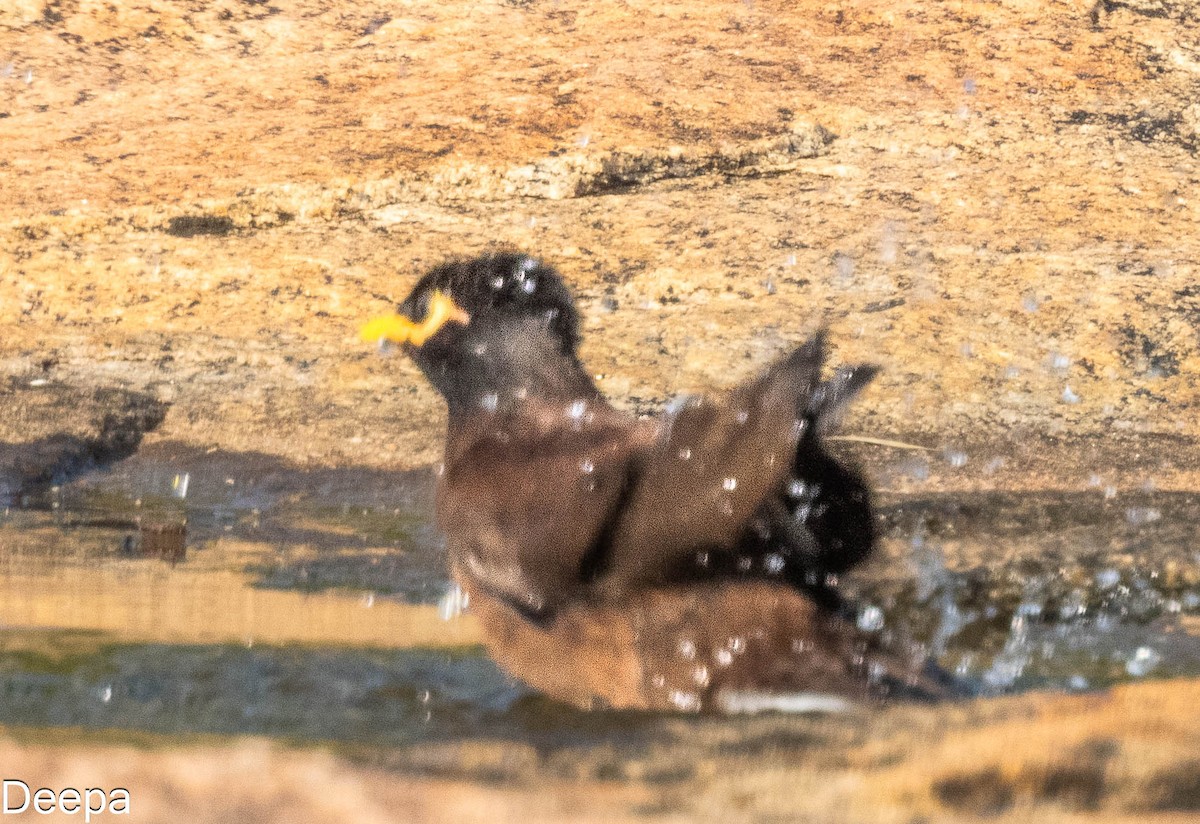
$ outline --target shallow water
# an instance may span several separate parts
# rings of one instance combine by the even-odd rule
[[[173,451],[160,446],[106,473],[40,495],[0,517],[4,589],[0,605],[0,725],[152,731],[170,734],[260,734],[290,740],[396,744],[487,736],[527,741],[587,741],[656,724],[653,718],[569,711],[529,692],[489,662],[470,614],[445,619],[438,608],[449,589],[441,545],[430,525],[433,473],[389,473],[355,469],[306,471],[264,456]],[[878,558],[844,583],[860,602],[859,624],[896,644],[915,645],[990,695],[1042,688],[1086,690],[1137,679],[1200,673],[1200,552],[1196,550],[1200,496],[1149,490],[1117,496],[1098,490],[1078,493],[884,496],[879,503],[883,541]]]

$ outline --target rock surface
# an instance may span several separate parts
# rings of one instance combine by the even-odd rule
[[[127,457],[136,450],[144,434],[161,424],[166,411],[166,406],[147,394],[111,388],[81,391],[77,388],[50,384],[41,379],[26,381],[10,379],[0,385],[0,408],[4,411],[0,425],[0,504],[61,483],[84,471]]]
[[[848,443],[886,490],[1085,490],[1097,480],[1117,493],[1144,488],[1196,490],[1200,428],[1200,194],[1200,12],[1185,0],[1092,0],[973,2],[580,2],[576,0],[214,2],[22,0],[0,9],[0,372],[80,387],[69,403],[115,381],[173,404],[155,440],[267,453],[310,464],[406,469],[438,460],[443,412],[412,365],[357,344],[356,326],[402,297],[425,266],[502,245],[531,250],[558,266],[579,293],[586,320],[584,356],[605,391],[633,410],[655,409],[676,392],[727,388],[821,324],[830,325],[836,361],[877,360],[885,369],[846,423],[850,433],[911,442],[931,450],[915,473],[892,448]],[[896,740],[845,767],[845,742],[714,770],[664,801],[637,784],[624,813],[605,806],[596,820],[661,816],[696,796],[731,820],[794,813],[755,805],[788,796],[830,820],[954,820],[997,814],[1016,820],[1186,820],[1197,808],[1195,760],[1179,742],[1195,702],[1195,684],[1171,681],[1093,698],[1024,698],[895,718]],[[532,791],[415,782],[403,802],[434,810],[465,793],[485,808],[499,798],[532,821],[597,804],[611,784],[593,777],[529,806]],[[379,789],[379,780],[321,762],[314,771]],[[1068,739],[1079,758],[1048,766],[1046,751]]]
[[[111,375],[169,396],[176,408],[162,437],[317,460],[407,467],[436,460],[439,406],[409,364],[380,358],[353,341],[356,325],[403,295],[424,266],[501,244],[532,250],[558,265],[579,292],[588,318],[585,356],[608,392],[633,406],[729,385],[820,324],[830,324],[839,359],[878,359],[886,368],[852,426],[867,434],[911,437],[936,448],[1129,433],[1195,437],[1200,309],[1195,268],[1200,232],[1195,98],[1200,97],[1200,28],[1191,3],[930,4],[623,3],[346,4],[317,0],[282,7],[225,0],[207,4],[25,3],[6,13],[0,103],[6,197],[0,207],[0,367],[12,373],[49,359],[55,377],[85,384]]]
[[[203,740],[163,750],[152,737],[121,744],[94,738],[64,759],[64,735],[15,731],[0,741],[0,760],[19,764],[30,787],[128,787],[142,820],[167,821],[186,808],[192,821],[396,821],[399,809],[404,821],[647,822],[725,821],[936,822],[1094,822],[1176,824],[1194,820],[1197,803],[1195,740],[1200,731],[1192,708],[1200,696],[1200,682],[1127,686],[1102,696],[1036,696],[942,710],[902,707],[876,714],[868,734],[861,714],[832,721],[759,717],[736,725],[663,722],[648,734],[638,757],[621,758],[622,750],[599,747],[592,750],[485,739],[395,751],[332,753],[288,749],[256,738],[221,744]]]

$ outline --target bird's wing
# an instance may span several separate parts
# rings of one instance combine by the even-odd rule
[[[488,594],[509,603],[533,621],[549,619],[562,603],[576,596],[595,574],[595,563],[610,542],[610,526],[627,490],[631,456],[646,445],[641,423],[600,403],[574,417],[560,405],[530,402],[516,415],[478,417],[469,430],[452,433],[439,490],[438,513],[456,571]]]
[[[602,585],[609,592],[622,592],[634,585],[705,574],[703,568],[713,555],[729,555],[769,498],[777,494],[792,471],[798,443],[808,427],[815,425],[810,409],[821,384],[819,378],[824,356],[824,336],[818,335],[755,380],[736,389],[725,398],[691,400],[663,419],[656,444],[645,454],[613,536]]]
[[[809,400],[806,415],[810,423],[795,452],[791,479],[765,502],[754,528],[744,534],[738,548],[739,556],[761,559],[767,569],[776,569],[796,584],[816,585],[828,574],[844,572],[867,557],[875,541],[869,489],[856,470],[839,462],[827,452],[820,437],[836,427],[850,401],[869,383],[878,370],[870,365],[839,368],[830,379],[819,384]],[[787,569],[777,568],[781,561]]]

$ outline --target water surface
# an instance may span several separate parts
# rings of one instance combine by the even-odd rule
[[[494,736],[534,742],[631,740],[660,723],[651,717],[568,710],[531,693],[489,662],[471,614],[454,614],[443,549],[431,525],[432,472],[393,473],[356,469],[307,471],[265,456],[154,448],[111,471],[38,496],[0,516],[0,725],[190,733],[257,734],[288,740],[388,745]],[[1200,551],[1200,495],[1151,490],[1115,495],[1099,489],[1075,493],[881,496],[879,514],[883,536],[878,558],[844,582],[859,601],[859,627],[921,650],[989,695],[1045,688],[1077,692],[1140,679],[1200,674]]]

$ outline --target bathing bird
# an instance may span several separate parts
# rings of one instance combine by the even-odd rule
[[[854,609],[837,590],[836,577],[868,557],[876,538],[870,491],[861,474],[831,456],[823,439],[878,370],[872,365],[842,366],[825,376],[826,334],[818,333],[730,392],[714,397],[681,397],[655,418],[621,412],[606,399],[579,359],[580,316],[570,291],[556,270],[533,255],[498,252],[441,264],[422,276],[394,315],[375,319],[362,328],[364,339],[395,342],[411,357],[448,406],[448,426],[437,497],[437,522],[446,539],[452,575],[482,623],[491,655],[511,674],[553,697],[579,706],[695,711],[831,708],[859,699],[899,694],[938,698],[948,688],[924,662],[880,648],[876,638],[855,626]]]

